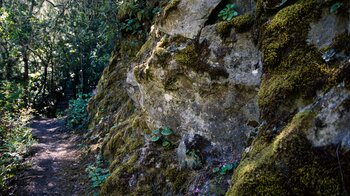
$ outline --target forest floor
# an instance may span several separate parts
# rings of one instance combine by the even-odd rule
[[[41,118],[33,121],[31,125],[32,132],[34,137],[38,142],[30,148],[30,154],[26,159],[26,161],[30,166],[20,174],[15,183],[12,194],[17,195],[33,195],[37,196],[48,195],[85,195],[89,185],[88,177],[85,171],[86,163],[80,143],[82,139],[79,135],[70,132],[64,125],[64,120],[58,119],[49,119]]]

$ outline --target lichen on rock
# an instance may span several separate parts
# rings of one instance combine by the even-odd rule
[[[194,1],[174,0],[169,3],[155,21],[147,38],[129,35],[120,43],[101,79],[96,94],[90,103],[89,110],[92,118],[90,125],[92,135],[98,135],[101,151],[110,164],[111,175],[102,186],[101,195],[182,195],[191,194],[232,195],[323,195],[340,195],[346,192],[350,181],[348,152],[350,139],[348,126],[349,114],[349,36],[346,24],[336,25],[337,30],[326,36],[326,41],[318,42],[320,25],[329,20],[325,11],[334,1],[323,3],[316,0],[303,0],[291,1],[259,0],[253,3],[234,1],[238,5],[246,5],[246,12],[230,21],[223,22],[213,21],[208,22],[210,16],[226,4],[219,1]],[[172,129],[173,139],[163,147],[161,142],[151,141],[152,130],[167,128]],[[235,172],[214,173],[224,165],[241,162]],[[324,54],[331,49],[335,51],[329,61],[325,61]],[[343,16],[332,16],[337,20],[344,22]],[[342,1],[345,9],[349,5]]]

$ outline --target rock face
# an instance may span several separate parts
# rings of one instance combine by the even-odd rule
[[[316,114],[314,122],[312,127],[308,130],[307,138],[312,142],[313,146],[318,147],[323,147],[331,145],[340,145],[350,151],[350,129],[349,125],[350,115],[349,111],[350,95],[350,91],[342,85],[338,86],[333,88],[329,92],[322,96],[312,105],[307,107],[306,109],[310,110]]]
[[[332,44],[332,42],[336,35],[338,35],[347,31],[347,27],[349,23],[349,18],[345,16],[341,16],[337,15],[334,13],[329,13],[329,9],[325,9],[322,11],[322,15],[321,19],[310,24],[311,29],[310,29],[308,37],[308,41],[312,44],[313,44],[318,48],[320,49],[328,47]]]
[[[171,2],[172,8],[168,6],[168,11],[166,19],[163,21],[163,25],[160,26],[160,30],[167,34],[172,35],[181,35],[185,37],[190,39],[194,39],[198,34],[203,27],[209,16],[211,12],[220,2],[220,0],[199,0],[183,1],[175,0]]]
[[[350,173],[349,150],[349,97],[348,74],[350,54],[348,49],[349,35],[346,27],[349,22],[348,15],[348,5],[345,1],[342,5],[343,12],[335,15],[323,10],[329,10],[331,3],[321,3],[317,1],[298,1],[281,9],[274,15],[265,10],[261,10],[261,21],[265,16],[272,19],[259,31],[263,38],[260,43],[264,58],[264,74],[259,92],[259,108],[262,112],[260,117],[265,120],[259,131],[258,135],[243,158],[232,179],[233,185],[226,195],[251,195],[257,193],[264,195],[324,195],[347,195],[350,185],[349,177]]]
[[[255,193],[276,195],[303,194],[344,194],[350,186],[350,171],[348,153],[350,144],[349,115],[349,76],[350,42],[348,30],[349,22],[348,11],[349,3],[345,0],[335,14],[328,13],[331,2],[322,3],[315,0],[284,1],[280,3],[265,0],[251,1],[234,1],[241,15],[230,21],[218,21],[217,13],[227,5],[226,1],[195,1],[173,0],[166,5],[151,29],[147,40],[142,47],[122,47],[116,52],[100,82],[97,93],[90,103],[89,109],[92,119],[90,125],[93,138],[100,138],[101,152],[110,163],[111,175],[102,186],[101,193],[105,195],[124,195],[128,194],[143,195],[161,194],[170,195],[196,194],[223,195],[251,195]],[[130,36],[119,45],[124,46],[139,38]],[[231,180],[232,170],[240,163]],[[332,25],[333,29],[327,29],[324,25]]]
[[[203,137],[210,141],[211,147],[210,151],[215,151],[216,158],[224,162],[234,159],[238,159],[245,145],[246,138],[259,122],[259,113],[256,98],[262,70],[261,57],[260,53],[253,43],[249,33],[239,34],[232,32],[232,42],[225,43],[216,32],[215,25],[203,28],[199,41],[184,39],[180,41],[172,41],[173,36],[165,35],[156,42],[156,46],[145,59],[143,63],[135,67],[131,72],[127,81],[131,81],[130,85],[138,83],[137,88],[140,92],[138,103],[146,113],[148,126],[152,129],[156,129],[164,127],[169,127],[182,137],[181,143],[198,135]],[[184,157],[186,150],[178,149],[179,157]],[[134,82],[132,73],[136,73],[138,80]],[[203,158],[209,161],[214,158],[209,155]],[[132,88],[129,92],[136,92],[136,88]],[[142,73],[147,73],[143,78]]]

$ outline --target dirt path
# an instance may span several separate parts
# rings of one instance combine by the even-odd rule
[[[70,134],[64,127],[64,121],[55,119],[40,119],[33,121],[31,127],[33,132],[33,136],[37,139],[38,143],[33,146],[31,150],[31,156],[26,159],[32,165],[22,173],[18,179],[16,191],[14,191],[14,195],[23,195],[28,196],[33,195],[37,196],[46,195],[85,195],[87,180],[86,174],[84,170],[85,168],[78,145],[79,136]]]

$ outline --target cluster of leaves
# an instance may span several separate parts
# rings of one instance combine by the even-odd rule
[[[83,128],[86,124],[88,120],[88,114],[86,109],[87,107],[88,102],[91,97],[91,94],[79,94],[77,99],[70,100],[69,103],[69,107],[67,111],[67,126],[73,129],[78,129]]]
[[[16,113],[12,113],[1,111],[0,118],[0,193],[5,192],[8,187],[10,181],[16,174],[20,169],[24,168],[23,161],[23,156],[27,153],[28,147],[36,141],[32,137],[30,129],[26,126],[28,122],[32,116],[32,110],[27,110],[23,109]]]
[[[140,22],[137,18],[131,18],[133,19],[128,19],[124,22],[121,25],[121,29],[125,31],[125,32],[129,32],[133,34],[142,34],[143,32],[141,27],[142,27],[141,23]]]
[[[173,131],[169,128],[163,128],[165,129],[156,130],[152,130],[151,138],[150,140],[155,143],[162,143],[162,146],[167,149],[171,148],[175,145],[171,142],[170,137],[172,134],[173,136]]]
[[[15,175],[17,171],[23,168],[23,157],[27,152],[28,147],[34,143],[34,139],[32,137],[31,132],[27,125],[34,112],[32,109],[25,107],[26,95],[24,88],[24,84],[15,80],[12,81],[0,80],[0,193],[7,190],[10,181]]]
[[[333,4],[332,5],[330,8],[330,13],[337,13],[338,12],[338,8],[339,9],[344,5],[342,3],[338,2],[337,2]]]
[[[0,89],[0,108],[10,112],[19,111],[19,110],[24,108],[24,93],[23,84],[15,82],[16,81],[9,82],[11,81],[0,81],[1,82]]]
[[[237,7],[235,4],[227,4],[225,8],[220,11],[218,17],[223,20],[228,21],[232,20],[234,17],[238,16]]]
[[[99,188],[105,181],[110,175],[110,174],[108,169],[104,169],[104,165],[103,160],[101,155],[100,154],[96,156],[96,161],[92,164],[88,165],[87,169],[86,167],[86,173],[87,171],[92,185],[92,188]]]
[[[236,162],[232,163],[226,163],[218,167],[216,167],[213,169],[213,173],[220,173],[221,175],[225,175],[229,172],[232,171],[238,167],[239,163],[240,162]]]
[[[148,30],[146,29],[150,26],[150,22],[153,20],[154,16],[158,15],[162,10],[161,5],[168,1],[167,0],[155,1],[152,2],[143,0],[124,0],[118,8],[118,13],[117,17],[121,20],[121,29],[123,34],[124,32],[126,36],[130,34],[141,36],[145,36]]]

